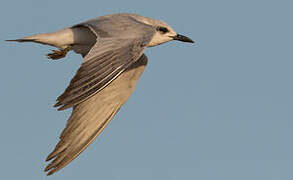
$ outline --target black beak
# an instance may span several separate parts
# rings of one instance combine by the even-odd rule
[[[184,42],[193,43],[195,42],[191,39],[185,36],[178,34],[172,38],[175,40],[176,40]]]

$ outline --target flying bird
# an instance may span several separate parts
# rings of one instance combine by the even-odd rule
[[[82,55],[83,59],[81,66],[63,93],[57,98],[57,102],[54,106],[61,110],[73,107],[72,113],[67,122],[65,128],[61,133],[59,142],[54,149],[45,160],[51,162],[45,167],[45,172],[50,175],[63,168],[78,156],[81,152],[85,150],[102,131],[129,97],[134,90],[137,82],[147,64],[147,57],[143,51],[148,47],[155,46],[169,41],[176,40],[193,43],[191,39],[185,36],[178,34],[165,22],[134,14],[122,13],[103,16],[66,28],[54,32],[37,34],[18,39],[6,41],[29,42],[34,42],[53,46],[59,48],[46,55],[51,59],[56,60],[65,57],[68,51],[72,50],[76,53]]]

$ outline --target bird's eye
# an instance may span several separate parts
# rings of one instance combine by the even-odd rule
[[[170,31],[165,27],[159,26],[155,29],[158,29],[156,30],[163,34],[167,33],[168,32]]]

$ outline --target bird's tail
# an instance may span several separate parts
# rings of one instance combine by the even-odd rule
[[[33,42],[49,45],[53,45],[51,41],[50,40],[51,36],[50,35],[52,34],[48,33],[43,33],[41,34],[37,34],[17,39],[7,40],[5,41],[14,42]]]
[[[71,28],[66,28],[68,29],[63,29],[61,30],[49,33],[42,33],[29,36],[18,39],[7,40],[5,41],[20,42],[34,42],[43,44],[48,45],[54,46],[60,48],[65,48],[69,45],[74,43],[74,41],[73,32]]]
[[[14,42],[36,42],[36,39],[28,39],[22,38],[20,39],[7,40],[5,41]]]
[[[33,42],[48,45],[54,46],[58,48],[60,49],[58,50],[51,50],[54,52],[47,54],[47,58],[55,60],[58,59],[65,57],[68,51],[71,50],[71,45],[69,45],[73,43],[73,35],[71,30],[69,29],[65,29],[63,30],[62,30],[50,33],[45,33],[37,34],[25,37],[18,39],[7,40],[5,41],[14,42]]]

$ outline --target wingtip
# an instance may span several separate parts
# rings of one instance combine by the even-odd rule
[[[60,101],[58,102],[52,107],[57,108],[59,108],[56,110],[61,111],[65,109],[67,108],[63,108],[65,107],[61,105],[63,105]],[[61,106],[61,107],[60,108],[60,106]]]
[[[47,176],[49,176],[53,174],[59,170],[61,169],[54,166],[51,164],[49,164],[49,165],[45,167],[44,172],[45,172]]]
[[[50,169],[49,165],[45,167],[44,172],[46,172],[50,170]]]
[[[61,111],[69,108],[71,107],[67,105],[63,105],[63,104],[59,102],[55,104],[54,107],[57,108],[58,106],[58,109],[56,110]]]
[[[48,176],[49,176],[53,174],[54,172],[51,171],[46,174]]]
[[[45,171],[47,174],[45,175],[49,176],[53,174],[54,174],[55,170],[54,172],[54,169],[48,172],[47,171],[49,170]]]
[[[60,101],[59,103],[58,101],[53,107],[55,108],[61,105]]]
[[[51,164],[47,165],[44,170],[44,171],[48,177],[49,176],[52,175],[56,170],[55,169],[53,165],[52,166],[52,162]]]
[[[56,110],[61,111],[67,109],[69,107],[63,106],[60,107]]]
[[[53,154],[52,156],[53,151],[52,153],[48,155],[48,157],[44,160],[47,162],[54,158]]]

